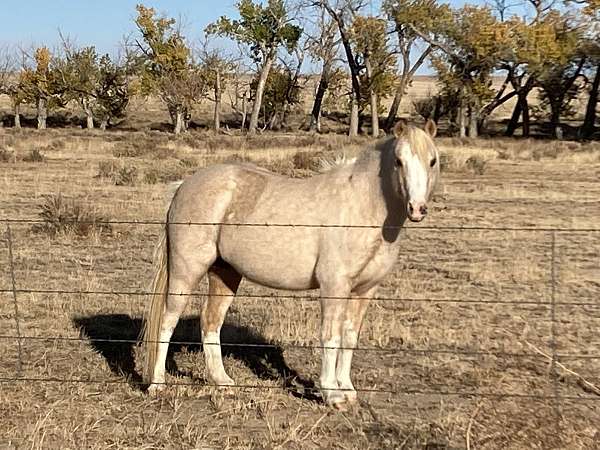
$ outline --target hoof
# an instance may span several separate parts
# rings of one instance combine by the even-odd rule
[[[165,390],[166,386],[165,384],[159,384],[153,383],[148,387],[146,393],[150,396],[155,397],[159,396],[160,393]]]
[[[333,391],[335,392],[330,392],[324,395],[324,399],[326,404],[331,407],[339,411],[346,411],[348,407],[348,403],[346,398],[343,392],[337,391]]]
[[[234,380],[227,376],[216,379],[214,377],[212,380],[212,384],[216,387],[220,389],[227,390],[231,390],[230,386],[234,386],[235,384]]]

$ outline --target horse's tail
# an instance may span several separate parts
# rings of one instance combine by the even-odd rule
[[[143,370],[143,379],[145,383],[151,383],[154,369],[156,363],[159,345],[161,324],[163,319],[168,294],[169,280],[169,244],[168,229],[166,225],[156,247],[154,255],[155,274],[152,287],[150,301],[144,315],[144,322],[141,337],[145,354]]]

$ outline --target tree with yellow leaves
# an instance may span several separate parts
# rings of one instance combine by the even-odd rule
[[[195,105],[206,95],[208,84],[204,73],[192,59],[191,51],[177,25],[175,19],[157,16],[155,9],[140,5],[136,5],[138,15],[135,21],[142,40],[136,42],[143,58],[141,77],[141,92],[147,94],[156,93],[166,105],[170,115],[175,134],[186,131]]]
[[[445,94],[455,96],[458,102],[457,121],[459,136],[466,136],[477,137],[481,114],[487,101],[492,98],[491,79],[493,71],[506,47],[507,35],[505,27],[495,19],[489,8],[466,5],[461,8],[453,10],[447,9],[439,14],[436,27],[421,29],[416,20],[412,25],[413,30],[426,41],[433,46],[435,50],[432,56],[432,64],[436,70],[441,87]]]
[[[32,55],[28,55],[28,60],[19,74],[19,80],[18,85],[14,93],[13,102],[15,101],[34,104],[37,111],[37,129],[46,129],[47,123],[48,109],[63,104],[65,100],[63,97],[65,90],[64,86],[59,81],[52,59],[52,55],[47,47],[39,47],[34,50]]]
[[[393,50],[399,55],[400,69],[397,76],[396,92],[386,120],[385,128],[390,129],[394,126],[399,107],[407,89],[410,85],[415,74],[423,65],[435,47],[428,42],[423,43],[421,38],[415,31],[412,24],[417,24],[421,33],[426,33],[432,36],[436,36],[436,30],[440,30],[444,23],[444,18],[448,16],[449,9],[448,5],[440,4],[435,0],[384,0],[383,5],[383,11],[391,23],[397,42],[392,45]]]
[[[378,17],[356,16],[350,30],[350,35],[357,61],[364,69],[360,71],[361,84],[361,105],[368,98],[372,120],[372,135],[376,137],[380,134],[379,121],[379,100],[393,94],[395,77],[395,57],[389,46],[385,20]]]
[[[265,88],[270,71],[276,60],[280,47],[285,47],[288,52],[292,52],[296,46],[302,33],[302,28],[292,23],[294,19],[290,14],[283,0],[269,0],[264,4],[250,0],[241,0],[235,4],[240,16],[240,20],[233,20],[224,16],[206,28],[207,33],[228,37],[242,44],[249,46],[252,58],[258,65],[258,78],[255,91],[253,107],[250,119],[249,130],[251,134],[256,132]]]

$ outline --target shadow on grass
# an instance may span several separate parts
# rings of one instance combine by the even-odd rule
[[[249,328],[225,321],[221,331],[222,343],[233,344],[232,346],[222,345],[223,357],[230,356],[241,361],[259,378],[267,380],[283,380],[285,389],[293,395],[315,401],[319,399],[314,382],[301,377],[299,373],[286,364],[281,347],[273,344]],[[132,386],[138,389],[145,388],[140,375],[135,369],[135,359],[134,352],[142,325],[142,320],[122,314],[105,314],[73,318],[73,324],[81,330],[81,335],[88,338],[92,347],[106,359],[112,372],[127,379]],[[183,342],[187,344],[170,344],[167,359],[167,371],[176,376],[191,376],[194,383],[205,383],[206,381],[179,370],[173,357],[186,346],[188,352],[202,352],[199,322],[199,318],[181,318],[173,335],[172,342]],[[236,346],[238,344],[256,345],[256,347]]]

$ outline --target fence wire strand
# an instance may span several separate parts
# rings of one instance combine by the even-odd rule
[[[458,391],[442,391],[415,389],[391,389],[354,387],[356,392],[379,394],[404,395],[429,395],[475,397],[522,399],[552,401],[558,398],[559,401],[588,401],[595,402],[600,401],[600,396],[562,396],[535,394],[509,393],[503,392]],[[296,387],[305,393],[320,394],[320,388],[302,386],[291,382],[276,385],[238,384],[219,385],[203,382],[187,381],[153,383],[167,387],[198,387],[203,388],[207,387],[233,389],[283,390]],[[0,377],[0,383],[28,382],[41,383],[58,383],[124,385],[147,386],[145,382],[131,379],[127,380],[119,379],[91,379],[48,377],[44,378],[32,377]],[[346,388],[327,388],[326,391],[339,391],[346,392],[351,390]]]
[[[405,224],[401,225],[361,224],[320,224],[298,223],[257,223],[205,221],[169,221],[154,219],[124,220],[84,220],[73,219],[69,220],[62,220],[61,223],[76,223],[92,225],[129,225],[176,226],[210,226],[243,227],[290,228],[323,228],[346,229],[368,229],[426,231],[446,231],[450,232],[463,231],[482,231],[497,232],[501,231],[526,232],[537,232],[544,233],[551,232],[596,233],[600,232],[600,228],[588,227],[559,227],[537,226],[483,226],[477,225],[435,226]],[[26,218],[20,219],[4,218],[0,221],[10,224],[31,224],[48,223],[42,218]]]
[[[538,353],[522,353],[491,350],[487,351],[483,350],[449,349],[442,349],[428,348],[424,349],[397,347],[359,347],[334,347],[319,345],[312,345],[288,343],[259,343],[225,342],[218,343],[208,342],[204,343],[199,340],[177,340],[163,341],[148,340],[143,343],[166,343],[183,346],[218,346],[235,348],[266,349],[286,350],[290,349],[299,350],[321,350],[328,349],[349,350],[361,352],[410,354],[425,355],[429,354],[491,357],[500,358],[529,358],[546,360],[547,357]],[[138,345],[142,342],[138,339],[112,338],[104,338],[85,335],[81,337],[55,336],[32,336],[0,335],[0,340],[43,341],[97,343],[109,343]],[[566,354],[556,354],[556,358],[575,360],[591,360],[600,359],[600,355]]]
[[[263,294],[237,293],[236,298],[279,300],[295,300],[319,302],[321,299],[346,301],[359,300],[367,300],[375,302],[404,303],[441,303],[505,305],[530,306],[538,306],[551,308],[553,304],[557,306],[588,307],[600,307],[600,302],[556,302],[540,300],[484,300],[443,298],[395,297],[327,296],[288,294]],[[16,289],[16,293],[33,294],[60,295],[91,295],[114,296],[155,296],[164,294],[147,291],[113,291],[91,290],[45,289]],[[208,296],[219,297],[228,297],[229,294],[210,293],[206,291],[197,291],[189,293],[168,292],[167,295],[186,297],[204,297]],[[0,289],[0,293],[12,293],[13,289]]]

